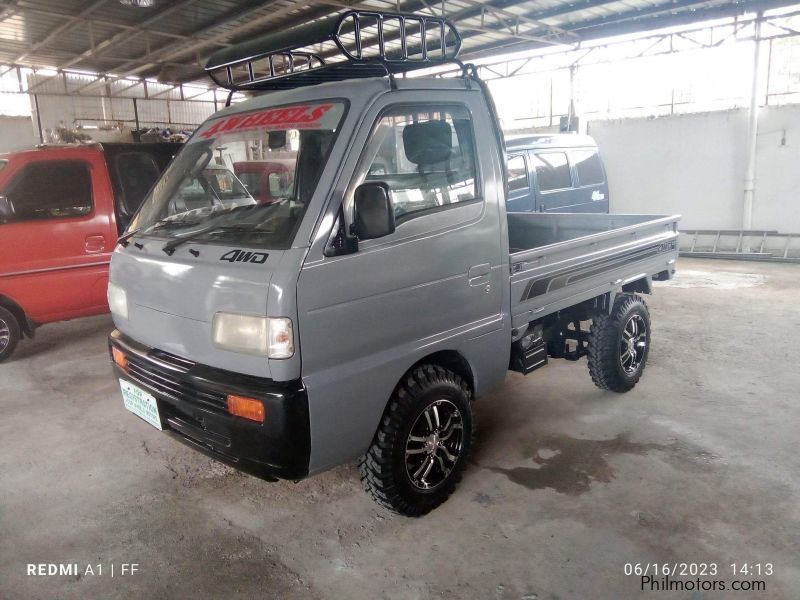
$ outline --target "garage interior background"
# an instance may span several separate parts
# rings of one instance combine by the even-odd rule
[[[588,132],[596,138],[606,163],[610,183],[612,212],[683,214],[683,229],[755,229],[800,232],[800,210],[785,210],[798,204],[792,193],[800,186],[800,171],[796,168],[800,121],[800,5],[777,1],[731,2],[680,0],[661,2],[604,0],[521,2],[517,0],[450,0],[436,4],[372,1],[346,6],[443,14],[457,24],[465,38],[462,57],[479,65],[495,96],[504,128],[509,132],[556,131],[565,127]],[[335,0],[257,2],[196,0],[70,0],[60,2],[0,1],[0,152],[82,136],[98,141],[131,140],[131,130],[164,129],[187,133],[225,103],[226,91],[214,89],[201,67],[211,51],[279,27],[283,28],[343,10],[346,5]],[[745,188],[754,175],[754,196],[748,200]]]

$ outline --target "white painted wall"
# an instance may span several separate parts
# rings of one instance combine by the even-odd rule
[[[663,214],[678,213],[683,215],[682,228],[737,229],[741,227],[743,188],[746,159],[747,115],[745,109],[707,113],[678,115],[647,119],[626,119],[590,122],[588,129],[599,145],[608,171],[612,212]],[[757,167],[753,222],[753,229],[774,229],[784,232],[800,232],[800,105],[762,108],[759,117]]]
[[[38,136],[34,131],[34,126],[31,117],[22,117],[0,116],[0,152],[5,152],[31,148],[40,142]]]

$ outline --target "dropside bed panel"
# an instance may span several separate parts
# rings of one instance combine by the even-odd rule
[[[600,231],[512,253],[510,257],[512,326],[518,327],[547,315],[609,292],[618,290],[625,284],[666,271],[671,276],[678,255],[677,230],[678,216],[662,217],[635,215],[546,215],[509,213],[509,228],[520,227],[520,218],[530,217],[530,231],[539,228],[532,222],[539,217],[558,217],[547,222],[550,227],[551,240],[559,235],[569,238],[570,232],[586,233],[591,223]],[[611,223],[619,228],[605,230]]]

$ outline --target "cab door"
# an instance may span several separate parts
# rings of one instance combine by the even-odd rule
[[[418,360],[437,351],[473,347],[487,353],[486,364],[497,364],[499,374],[481,373],[481,383],[493,384],[492,377],[504,377],[508,362],[508,342],[502,335],[507,278],[507,251],[502,245],[498,203],[504,200],[497,144],[478,142],[477,130],[491,136],[487,112],[479,94],[461,91],[431,91],[421,103],[419,91],[394,92],[377,101],[369,111],[345,166],[345,192],[333,198],[298,279],[298,319],[303,380],[308,390],[312,437],[311,472],[352,458],[367,449],[388,400],[400,377]],[[366,181],[387,185],[395,213],[396,231],[382,238],[359,241],[353,252],[337,252],[337,240],[348,231],[353,219],[354,188]]]
[[[115,244],[110,184],[100,152],[78,152],[58,158],[43,153],[15,169],[0,191],[10,212],[0,225],[0,293],[10,297],[19,304],[31,319],[42,323],[106,311],[105,288],[110,257]]]

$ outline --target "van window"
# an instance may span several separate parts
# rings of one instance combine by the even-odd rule
[[[8,220],[18,221],[42,219],[80,217],[91,213],[93,207],[92,196],[92,185],[89,167],[85,162],[76,160],[42,161],[27,165],[12,181],[6,193],[14,215]]]
[[[123,152],[115,157],[115,161],[122,194],[122,207],[125,215],[130,216],[134,214],[151,188],[159,178],[160,171],[153,157],[143,152]]]
[[[537,183],[539,191],[545,191],[569,188],[572,186],[571,175],[566,153],[560,152],[542,152],[531,155],[534,165]]]
[[[401,222],[421,212],[476,199],[475,162],[474,140],[469,112],[463,107],[441,107],[429,106],[412,108],[406,107],[393,109],[381,117],[365,152],[370,165],[365,180],[388,184],[397,222]]]
[[[508,175],[508,183],[509,191],[514,191],[529,190],[528,172],[524,155],[517,155],[509,158],[507,163]]]
[[[600,184],[605,181],[602,164],[598,154],[596,150],[578,150],[573,152],[573,157],[575,164],[579,185],[583,186]]]

